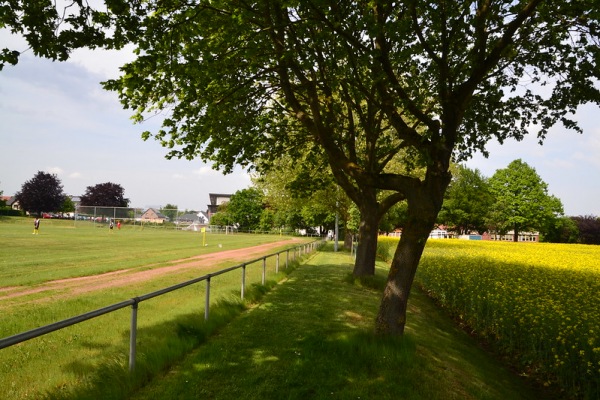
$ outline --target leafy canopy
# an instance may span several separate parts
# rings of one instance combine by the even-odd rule
[[[498,170],[489,180],[491,191],[495,200],[491,208],[490,215],[491,225],[495,227],[498,232],[506,232],[510,230],[514,230],[515,235],[525,230],[540,230],[550,221],[563,214],[562,204],[558,198],[548,194],[547,184],[543,181],[534,169],[522,160],[518,159],[511,162],[506,168]]]
[[[28,212],[40,215],[43,212],[53,212],[61,210],[65,197],[60,179],[54,174],[38,171],[31,180],[26,181],[22,186],[20,191],[15,195],[22,209]]]
[[[124,190],[121,185],[109,182],[106,183],[98,184],[94,186],[88,186],[86,189],[85,194],[81,196],[81,206],[123,207],[128,207],[130,199],[124,198]]]

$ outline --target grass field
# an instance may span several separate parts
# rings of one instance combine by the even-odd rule
[[[179,365],[132,396],[135,400],[208,399],[288,399],[292,400],[321,399],[484,400],[525,400],[552,399],[548,394],[531,388],[478,346],[473,339],[455,326],[452,320],[445,315],[418,289],[411,296],[406,334],[404,338],[376,338],[373,333],[373,325],[388,267],[382,263],[378,264],[376,277],[367,287],[350,279],[352,268],[349,254],[324,251],[318,253],[294,271],[289,280],[266,295],[260,305],[231,322],[216,336],[193,352]]]
[[[121,269],[146,270],[168,265],[170,260],[285,240],[278,236],[230,235],[206,235],[206,246],[202,246],[201,233],[154,229],[136,230],[129,227],[113,232],[91,226],[74,226],[66,221],[43,221],[39,235],[32,235],[31,220],[3,219],[0,224],[0,337],[5,337],[90,311],[197,277],[198,271],[185,269],[131,286],[112,287],[72,296],[63,288],[9,299],[3,288],[19,286],[35,288],[44,286],[46,281],[97,274]],[[61,396],[86,385],[108,371],[115,376],[127,376],[130,312],[129,307],[0,351],[0,399],[40,398],[45,392],[52,398]],[[262,278],[262,262],[247,266],[246,282],[248,286],[247,303],[240,302],[240,272],[221,275],[211,280],[211,320],[207,325],[203,322],[205,285],[199,284],[141,303],[138,312],[138,366],[129,388],[139,385],[202,342],[216,328],[240,313],[247,305],[263,293],[264,289],[257,285]],[[284,270],[275,275],[275,258],[270,258],[267,264],[269,286],[286,275]],[[229,260],[217,263],[209,270],[214,271],[240,263]]]
[[[153,264],[219,251],[246,247],[259,244],[281,240],[279,235],[243,235],[207,234],[204,248],[201,232],[167,230],[124,225],[121,229],[110,233],[108,227],[80,222],[76,224],[69,220],[42,220],[39,235],[33,235],[33,220],[22,218],[5,218],[0,220],[0,286],[11,286],[30,285],[57,279],[98,274],[107,272]]]

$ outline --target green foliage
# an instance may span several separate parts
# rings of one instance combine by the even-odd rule
[[[442,208],[438,216],[438,223],[446,226],[448,231],[453,231],[460,235],[475,232],[482,233],[487,230],[486,219],[488,212],[494,201],[487,179],[483,176],[479,170],[472,170],[463,165],[459,165],[447,190]]]
[[[85,192],[81,197],[81,206],[93,206],[116,207],[128,207],[130,199],[124,198],[124,189],[121,185],[109,182],[98,184],[94,186],[88,186]]]
[[[543,181],[532,167],[519,159],[512,162],[504,169],[497,170],[495,174],[489,180],[491,192],[495,198],[488,218],[489,224],[495,231],[503,233],[513,229],[515,236],[520,232],[531,230],[540,230],[563,213],[562,204],[558,198],[548,194],[547,184]]]
[[[264,198],[262,193],[256,188],[246,188],[238,191],[232,195],[227,205],[226,211],[234,225],[237,225],[240,230],[247,231],[259,229],[261,218],[264,208]]]
[[[61,182],[55,174],[46,173],[39,170],[32,179],[23,184],[20,191],[15,195],[22,209],[31,213],[39,215],[43,212],[51,212],[60,211],[64,201],[65,196],[63,192],[63,188]]]
[[[71,197],[65,195],[63,203],[60,210],[62,212],[66,212],[66,213],[75,211],[75,205],[72,200]]]
[[[162,206],[159,212],[168,217],[171,222],[175,221],[177,217],[178,208],[177,205],[167,203],[163,208]]]
[[[554,219],[550,219],[544,228],[542,229],[541,234],[540,241],[555,243],[579,243],[580,233],[577,224],[572,218],[564,216]]]

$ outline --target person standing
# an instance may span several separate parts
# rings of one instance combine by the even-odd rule
[[[34,221],[34,229],[33,234],[37,235],[39,232],[40,221],[39,217],[36,217]]]

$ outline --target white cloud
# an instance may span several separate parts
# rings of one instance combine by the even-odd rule
[[[57,175],[61,175],[63,173],[63,169],[59,167],[48,167],[46,172]]]

